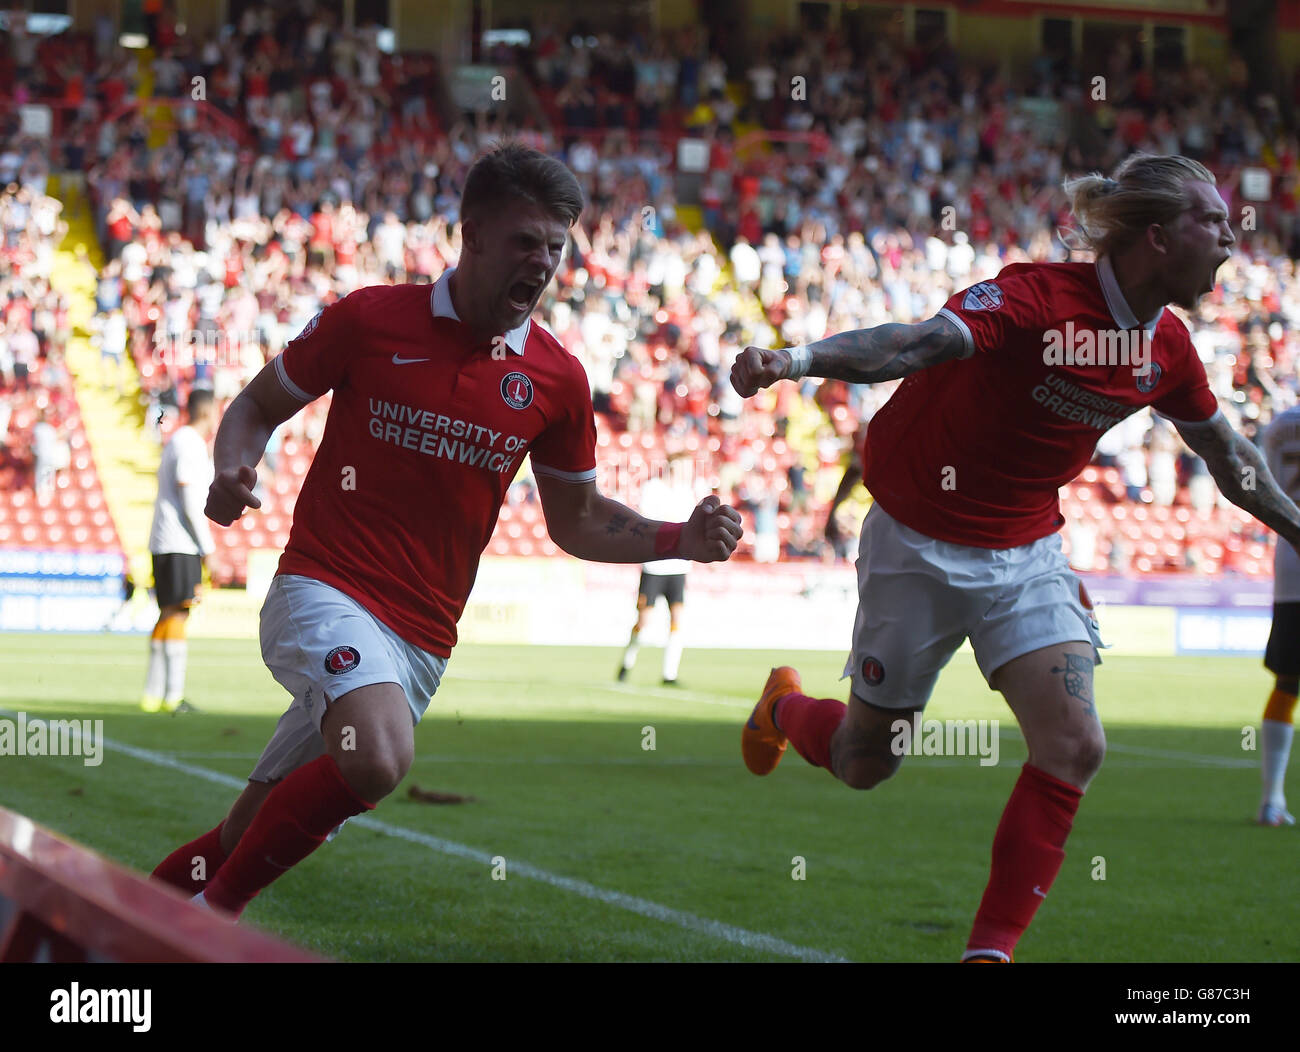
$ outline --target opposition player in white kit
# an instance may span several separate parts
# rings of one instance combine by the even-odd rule
[[[1191,308],[1209,292],[1236,239],[1211,172],[1187,158],[1138,156],[1127,158],[1110,180],[1095,174],[1065,183],[1079,235],[1098,255],[1095,263],[1018,264],[952,297],[936,317],[915,325],[891,324],[845,333],[789,350],[746,348],[733,366],[732,383],[743,397],[783,379],[811,375],[865,383],[907,377],[870,423],[864,456],[865,484],[876,500],[862,529],[858,565],[860,603],[846,675],[852,675],[851,702],[805,697],[794,669],[776,668],[742,733],[743,759],[754,774],[769,774],[790,742],[803,757],[854,788],[869,789],[898,770],[897,729],[926,705],[942,667],[967,637],[990,687],[1002,693],[1023,731],[1030,752],[994,836],[991,872],[962,960],[1006,963],[1060,869],[1078,803],[1104,757],[1105,743],[1092,688],[1099,639],[1086,594],[1061,553],[1058,489],[1087,465],[1101,434],[1147,404],[1170,419],[1228,498],[1278,532],[1284,544],[1300,545],[1300,509],[1280,490],[1253,444],[1234,432],[1220,411],[1184,325],[1164,305]]]
[[[462,257],[433,285],[376,286],[359,290],[324,309],[241,393],[227,411],[216,440],[216,473],[206,513],[224,526],[258,503],[255,470],[272,429],[329,389],[334,393],[325,430],[295,507],[292,532],[261,613],[262,659],[293,698],[225,822],[170,854],[154,871],[155,878],[192,892],[199,901],[238,916],[259,891],[322,844],[350,817],[372,809],[402,781],[414,758],[414,727],[437,691],[477,569],[509,485],[525,455],[531,456],[548,530],[559,548],[585,560],[639,563],[660,556],[712,562],[730,557],[741,534],[739,513],[710,496],[679,523],[650,521],[596,491],[595,426],[588,382],[579,361],[530,317],[560,263],[567,237],[584,204],[578,180],[560,161],[513,143],[482,156],[466,175],[461,204]]]
[[[164,449],[158,472],[158,490],[149,540],[159,617],[151,634],[149,663],[140,707],[147,712],[176,712],[196,708],[184,700],[188,648],[186,632],[189,611],[196,601],[205,559],[215,548],[204,510],[214,471],[208,444],[217,425],[217,409],[212,391],[196,387],[187,401],[187,423],[176,431]]]
[[[1295,824],[1295,818],[1287,811],[1284,786],[1294,731],[1293,720],[1300,683],[1300,555],[1289,545],[1279,539],[1275,551],[1273,620],[1264,660],[1265,666],[1275,677],[1275,684],[1265,709],[1261,726],[1261,764],[1263,795],[1257,818],[1259,824],[1272,827]],[[1269,469],[1293,500],[1300,502],[1300,406],[1295,406],[1278,415],[1265,432],[1262,444]]]
[[[640,648],[640,637],[659,599],[664,598],[669,610],[669,635],[662,659],[662,683],[667,686],[676,686],[683,649],[681,638],[681,618],[685,600],[685,587],[689,561],[680,559],[653,560],[643,564],[638,588],[636,621],[621,659],[617,679],[622,683],[634,668]],[[667,477],[652,477],[643,487],[639,507],[640,513],[648,518],[675,521],[685,517],[695,505],[698,494],[689,477],[693,463],[679,451],[669,456]]]

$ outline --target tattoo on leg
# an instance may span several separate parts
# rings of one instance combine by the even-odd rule
[[[1068,653],[1064,655],[1066,663],[1064,667],[1052,668],[1052,673],[1064,673],[1064,686],[1068,694],[1084,703],[1086,713],[1096,718],[1097,714],[1093,697],[1093,681],[1094,663],[1086,657]]]

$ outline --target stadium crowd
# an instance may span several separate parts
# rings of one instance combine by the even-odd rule
[[[960,60],[945,46],[921,55],[887,45],[853,56],[828,33],[769,40],[746,69],[727,67],[699,29],[619,39],[539,26],[529,48],[499,49],[491,58],[516,65],[547,117],[437,113],[439,71],[432,57],[383,54],[374,30],[341,30],[325,15],[309,18],[252,7],[217,40],[175,38],[148,63],[103,38],[47,40],[34,54],[26,91],[62,107],[57,169],[86,187],[107,258],[97,284],[101,350],[107,362],[129,353],[151,402],[149,421],[168,421],[192,384],[207,384],[225,402],[327,302],[375,281],[434,281],[459,255],[454,204],[470,161],[493,140],[509,133],[563,157],[582,181],[590,202],[553,288],[539,308],[540,319],[585,363],[601,425],[607,486],[629,497],[666,448],[686,447],[724,498],[747,510],[756,556],[848,554],[821,541],[826,510],[853,438],[895,385],[783,384],[745,411],[727,381],[731,361],[743,346],[807,342],[832,332],[930,316],[955,292],[1017,261],[1072,258],[1059,239],[1065,174],[1111,166],[1132,149],[1191,154],[1215,169],[1232,214],[1241,214],[1243,166],[1269,169],[1272,189],[1205,304],[1187,320],[1217,396],[1234,423],[1252,435],[1300,394],[1299,141],[1273,102],[1247,99],[1238,68],[1220,85],[1198,67],[1152,79],[1119,50],[1105,65],[1109,102],[1096,103],[1076,89],[1081,71],[1043,62],[1023,85]],[[60,387],[58,301],[32,257],[57,233],[30,234],[45,183],[42,144],[22,135],[9,114],[0,180],[21,185],[5,194],[6,361],[40,362],[51,403]],[[1105,435],[1098,449],[1099,496],[1113,505],[1187,506],[1204,520],[1223,513],[1204,468],[1163,421],[1143,411]],[[673,145],[682,133],[704,140],[709,153],[696,210],[679,202]],[[177,106],[170,124],[130,104],[143,94],[185,96],[202,76],[208,102]],[[322,406],[290,423],[286,439],[311,446],[324,421]],[[1130,568],[1121,537],[1096,538],[1116,569]],[[35,350],[13,336],[29,320],[41,344]],[[525,477],[511,499],[531,500]]]
[[[33,489],[38,504],[47,504],[53,496],[58,475],[72,464],[71,437],[79,423],[72,380],[63,358],[70,334],[67,299],[52,284],[53,249],[67,227],[60,217],[61,203],[43,193],[45,171],[38,158],[6,150],[0,157],[0,182],[7,187],[0,195],[0,225],[4,243],[0,251],[0,485],[7,490]]]

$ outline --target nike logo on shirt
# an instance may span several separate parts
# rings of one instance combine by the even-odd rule
[[[391,362],[395,365],[399,365],[420,362],[426,362],[431,359],[425,358],[402,358],[395,354],[394,355]]]

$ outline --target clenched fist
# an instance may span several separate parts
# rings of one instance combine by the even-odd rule
[[[790,351],[747,346],[736,358],[731,371],[731,383],[737,393],[746,398],[788,376],[792,360]]]
[[[243,514],[245,508],[261,509],[261,502],[252,492],[257,483],[257,475],[254,468],[246,465],[218,472],[210,488],[205,510],[207,517],[222,526],[229,526]]]
[[[740,515],[733,507],[722,505],[719,497],[710,495],[699,503],[682,529],[678,550],[680,557],[699,562],[709,562],[727,560],[734,551],[743,532]]]

